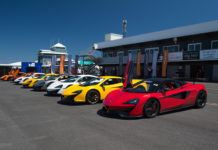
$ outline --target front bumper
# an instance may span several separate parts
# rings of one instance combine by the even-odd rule
[[[124,107],[114,107],[113,105],[113,107],[105,105],[104,105],[102,109],[103,112],[109,115],[118,115],[122,117],[129,117],[132,115],[130,114],[131,112],[135,107],[136,106]]]
[[[14,81],[15,84],[19,84],[20,80],[16,80],[18,81]]]
[[[28,88],[28,84],[23,84],[24,89],[25,88]]]
[[[60,94],[61,95],[63,91],[64,90],[66,90],[61,88],[58,92],[58,94]]]
[[[39,86],[38,84],[37,86],[33,86],[33,89],[37,91],[40,91],[42,87],[41,85]]]
[[[61,102],[74,103],[75,102],[74,99],[77,95],[65,96],[61,95]]]
[[[47,94],[49,95],[53,95],[58,94],[56,93],[60,90],[58,89],[54,89],[56,90],[47,90]]]
[[[41,90],[46,91],[48,86],[49,85],[44,84],[41,88]]]

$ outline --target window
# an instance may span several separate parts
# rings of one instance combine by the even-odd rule
[[[137,49],[134,49],[136,50],[128,50],[128,54],[130,54],[131,52],[132,56],[137,56],[137,53],[141,50]]]
[[[104,82],[103,85],[110,85],[120,83],[123,81],[121,79],[117,79],[113,78],[111,79],[109,79]]]
[[[117,54],[118,57],[119,55],[120,54],[124,54],[124,51],[118,51]]]
[[[203,44],[199,43],[191,43],[193,44],[188,44],[188,51],[197,51],[201,50],[201,45]]]
[[[116,57],[117,55],[117,53],[115,52],[103,52],[103,57]]]
[[[211,49],[218,49],[218,40],[214,40],[212,41],[211,42]]]
[[[131,53],[133,55],[137,55],[137,52],[141,51],[138,49],[134,50],[129,50],[128,53]]]
[[[103,55],[103,57],[112,57],[113,55],[113,53],[111,52],[104,52]]]
[[[78,82],[85,82],[90,80],[94,78],[95,77],[83,77],[83,78],[78,80]]]
[[[151,55],[152,55],[154,51],[159,51],[159,47],[155,47],[153,48],[145,48],[145,52],[147,52],[148,50],[150,56]]]
[[[168,50],[168,52],[179,52],[180,51],[179,46],[180,45],[171,45],[167,46],[163,46],[163,51],[166,50]]]

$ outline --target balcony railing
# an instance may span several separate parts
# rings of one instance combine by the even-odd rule
[[[168,55],[168,62],[176,62],[186,60],[218,60],[218,49],[208,49],[210,50],[193,51],[175,52],[170,52]],[[119,57],[117,56],[115,57],[103,57],[101,64],[119,64]],[[128,59],[128,56],[124,56],[123,59],[123,63],[126,64]],[[143,55],[142,53],[140,62],[143,63],[144,63],[144,53]],[[135,55],[133,55],[133,62],[136,62],[137,58],[137,56]],[[152,62],[152,58],[153,58],[152,54],[150,55],[149,56],[149,62]],[[161,62],[162,60],[162,56],[159,56],[158,58],[158,62]]]

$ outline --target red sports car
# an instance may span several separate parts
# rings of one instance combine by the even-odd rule
[[[154,117],[160,113],[177,109],[186,107],[195,106],[198,108],[202,108],[206,105],[207,97],[207,92],[204,86],[200,84],[196,84],[188,83],[171,79],[163,78],[151,78],[137,83],[137,88],[134,84],[133,88],[128,88],[124,89],[116,90],[108,94],[103,103],[102,111],[108,114],[112,113],[113,114],[117,114],[121,116],[144,116],[148,118]],[[147,86],[141,86],[142,82],[145,82]]]

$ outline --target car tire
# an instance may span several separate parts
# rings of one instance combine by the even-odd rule
[[[156,117],[159,113],[160,108],[160,104],[158,100],[154,98],[149,99],[144,105],[143,112],[144,117],[148,118],[152,118]]]
[[[196,107],[197,108],[201,108],[205,107],[207,100],[207,95],[206,91],[202,90],[200,91],[199,92],[196,98],[195,108]]]
[[[86,97],[86,102],[89,104],[95,104],[99,102],[100,100],[100,95],[98,91],[96,90],[91,90],[87,92]]]

